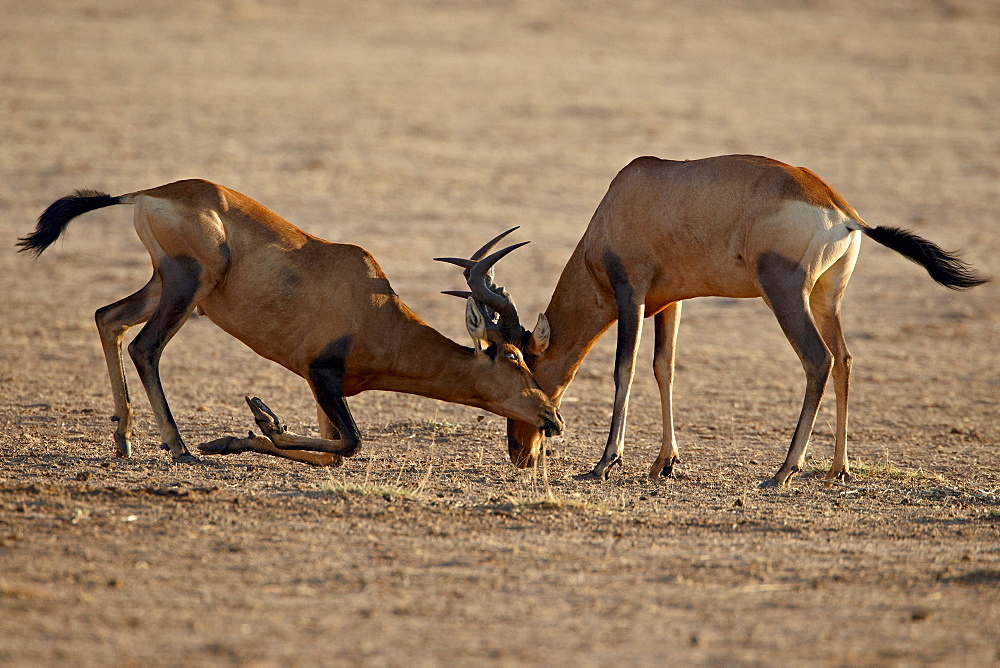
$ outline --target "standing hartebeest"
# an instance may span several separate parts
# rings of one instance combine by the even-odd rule
[[[690,161],[668,161],[646,156],[633,161],[615,177],[560,277],[546,312],[532,333],[522,330],[517,338],[541,387],[557,404],[589,350],[614,321],[619,320],[615,373],[615,394],[611,427],[602,459],[584,478],[604,479],[622,457],[628,401],[643,317],[655,317],[654,371],[661,398],[663,426],[662,446],[649,476],[669,475],[679,459],[671,414],[675,345],[682,300],[703,296],[765,299],[802,363],[807,380],[802,408],[785,462],[763,486],[785,485],[801,466],[823,392],[832,366],[837,406],[835,453],[827,479],[849,479],[847,452],[848,392],[851,361],[840,322],[841,301],[864,235],[924,266],[934,280],[951,289],[967,289],[987,281],[952,254],[908,231],[892,227],[869,227],[843,198],[813,172],[764,157],[737,155]],[[512,461],[521,467],[535,463],[541,437],[529,425],[511,419],[508,423],[508,447]]]
[[[187,180],[119,196],[85,190],[56,201],[40,216],[35,231],[17,244],[38,256],[58,238],[72,219],[91,210],[118,204],[134,204],[134,227],[152,259],[153,276],[141,290],[95,312],[114,395],[117,455],[131,456],[132,408],[124,373],[121,344],[128,328],[147,323],[128,347],[161,429],[162,446],[179,462],[197,461],[184,444],[168,406],[159,378],[159,360],[163,349],[196,308],[224,330],[258,353],[306,379],[319,405],[320,439],[292,435],[260,400],[247,400],[263,436],[229,437],[201,446],[209,454],[255,451],[319,465],[335,465],[356,452],[361,442],[345,398],[366,390],[398,391],[482,408],[551,434],[561,432],[563,422],[555,406],[540,390],[516,347],[503,340],[496,323],[484,317],[484,306],[469,298],[466,310],[467,327],[475,348],[461,347],[423,322],[398,298],[373,256],[358,246],[328,242],[304,232],[249,197],[207,181]],[[478,253],[475,274],[488,275],[494,263],[522,243],[491,254],[493,241]]]

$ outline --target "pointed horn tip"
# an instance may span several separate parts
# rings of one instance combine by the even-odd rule
[[[513,232],[519,229],[521,225],[517,225],[510,228],[498,235],[493,239],[491,243],[494,243]]]
[[[499,260],[515,250],[530,243],[530,240],[508,246],[498,251],[497,251],[475,263],[475,267],[486,267],[490,268]]]
[[[481,259],[492,250],[501,240],[512,232],[518,229],[521,226],[516,226],[507,230],[496,236],[481,247],[470,256],[470,259],[477,260],[477,261]]]
[[[440,257],[438,258],[432,258],[436,261],[456,265],[468,269],[475,265],[475,261],[462,258],[446,257]]]
[[[441,294],[453,296],[461,298],[466,299],[474,295],[469,291],[464,291],[448,290],[446,291],[441,291]]]

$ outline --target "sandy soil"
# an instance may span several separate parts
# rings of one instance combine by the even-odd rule
[[[844,305],[854,363],[851,447],[859,477],[849,486],[829,486],[819,479],[832,451],[832,400],[821,409],[808,470],[786,490],[757,489],[782,460],[801,399],[802,369],[761,302],[706,299],[685,306],[676,401],[682,464],[677,478],[652,483],[643,476],[659,445],[659,408],[645,340],[635,387],[625,470],[603,485],[572,480],[599,457],[610,412],[613,335],[589,356],[563,407],[570,429],[553,443],[548,474],[555,503],[544,504],[542,476],[516,473],[507,462],[499,417],[405,395],[371,393],[351,401],[367,444],[343,469],[321,470],[245,454],[177,467],[159,449],[151,414],[131,368],[140,432],[131,461],[112,458],[111,398],[92,313],[144,284],[150,267],[124,207],[88,215],[36,263],[12,249],[49,202],[81,186],[121,193],[188,177],[204,177],[245,192],[314,234],[371,249],[406,302],[433,326],[464,343],[462,306],[437,291],[461,286],[456,270],[430,258],[465,252],[511,223],[533,243],[509,258],[499,273],[528,321],[544,308],[558,274],[615,172],[637,155],[689,158],[732,152],[758,153],[812,168],[836,187],[870,223],[906,226],[963,255],[986,274],[1000,275],[1000,4],[981,0],[892,2],[527,3],[55,2],[0,2],[0,429],[0,663],[12,665],[780,664],[986,664],[1000,661],[1000,419],[1000,284],[957,295],[934,285],[918,267],[867,241]],[[249,429],[244,393],[260,395],[299,432],[314,433],[314,409],[303,382],[244,348],[204,319],[195,319],[169,345],[162,365],[167,393],[189,444]]]

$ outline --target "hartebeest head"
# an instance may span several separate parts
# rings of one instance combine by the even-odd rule
[[[447,291],[443,293],[467,299],[467,326],[478,350],[498,360],[504,360],[521,368],[530,376],[533,363],[548,345],[549,327],[545,314],[540,314],[534,330],[529,332],[521,326],[516,307],[508,292],[493,280],[493,266],[501,257],[530,242],[518,243],[489,254],[502,239],[518,228],[514,227],[490,240],[468,258],[435,258],[435,260],[462,266],[470,291]],[[556,410],[557,423],[541,429],[531,423],[508,418],[508,449],[511,462],[520,469],[535,465],[539,444],[544,436],[559,435],[563,425],[561,417]]]

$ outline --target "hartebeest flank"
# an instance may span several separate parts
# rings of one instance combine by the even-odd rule
[[[141,290],[95,312],[114,395],[117,455],[127,457],[131,454],[132,408],[124,373],[121,344],[128,328],[147,323],[128,347],[161,430],[162,445],[178,463],[196,461],[184,444],[163,393],[158,368],[162,350],[196,308],[224,330],[263,357],[274,361],[307,380],[318,403],[321,439],[290,434],[260,400],[247,400],[265,437],[223,438],[201,447],[211,454],[255,451],[319,465],[336,464],[359,449],[359,435],[345,398],[366,390],[399,391],[481,408],[550,433],[560,433],[563,424],[555,406],[539,389],[518,350],[499,335],[497,323],[486,321],[481,305],[469,298],[465,317],[475,348],[460,346],[424,323],[401,302],[371,254],[359,246],[328,242],[304,232],[249,197],[205,180],[187,180],[119,196],[83,190],[55,202],[41,215],[35,231],[18,242],[22,249],[39,255],[58,238],[73,218],[91,210],[118,204],[134,204],[134,226],[152,261],[154,275]],[[516,246],[482,257],[478,276]]]
[[[951,289],[963,290],[985,282],[954,255],[910,232],[892,227],[869,227],[839,194],[812,172],[763,157],[735,155],[691,161],[668,161],[646,156],[633,161],[616,176],[561,275],[546,311],[547,326],[521,334],[521,348],[543,391],[558,404],[588,351],[613,322],[618,321],[613,419],[602,459],[584,478],[604,479],[622,457],[629,395],[643,318],[654,316],[655,334],[654,372],[661,397],[663,428],[662,445],[649,476],[669,475],[679,459],[671,413],[675,347],[682,300],[703,296],[739,298],[763,297],[804,366],[807,381],[802,408],[785,461],[764,486],[786,485],[803,464],[807,445],[831,366],[837,403],[835,454],[827,479],[849,479],[847,451],[848,391],[851,361],[840,322],[841,301],[865,235],[925,267],[934,280]],[[521,466],[534,464],[541,438],[529,425],[513,420],[508,422],[508,445],[512,461]]]

